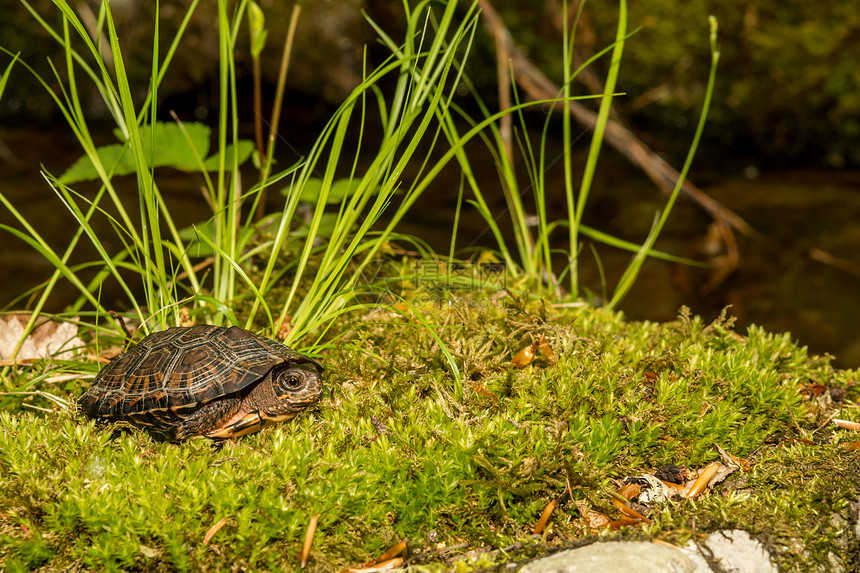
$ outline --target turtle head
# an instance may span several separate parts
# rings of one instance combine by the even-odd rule
[[[275,423],[288,420],[318,400],[322,393],[322,367],[313,361],[297,363],[288,363],[277,366],[271,373],[270,381],[273,394],[273,398],[263,405],[259,412],[260,417],[270,423]]]

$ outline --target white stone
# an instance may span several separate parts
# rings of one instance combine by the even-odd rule
[[[707,568],[702,570],[678,549],[674,549],[662,544],[647,542],[598,542],[587,546],[571,550],[562,551],[553,555],[530,562],[520,569],[518,573],[677,573],[695,573],[710,572]]]
[[[778,569],[772,562],[769,554],[759,540],[755,539],[745,531],[736,529],[714,532],[706,539],[702,545],[705,552],[709,551],[711,555],[706,556],[719,564],[720,570],[726,573],[777,573]]]

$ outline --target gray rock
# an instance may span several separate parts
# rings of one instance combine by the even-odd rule
[[[706,557],[717,564],[723,573],[777,573],[778,570],[771,560],[768,552],[759,541],[751,536],[745,531],[736,529],[713,532],[698,548]],[[696,545],[691,542],[684,549],[692,549]]]
[[[587,546],[561,552],[529,562],[519,569],[518,573],[584,573],[588,572],[611,573],[711,573],[715,570],[725,573],[777,573],[777,569],[762,543],[743,530],[726,530],[713,533],[700,544],[690,541],[686,546],[675,549],[666,545],[649,542],[598,542]],[[714,563],[713,569],[708,563]]]
[[[701,569],[679,550],[660,544],[648,542],[598,542],[590,545],[572,550],[563,551],[550,556],[530,562],[520,569],[518,573],[630,573],[634,571],[638,573],[701,573],[710,572],[709,568]]]

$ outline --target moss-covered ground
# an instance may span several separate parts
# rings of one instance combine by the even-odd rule
[[[461,298],[419,308],[433,334],[409,310],[375,311],[353,317],[325,357],[327,393],[317,405],[292,422],[215,448],[207,439],[176,445],[155,442],[138,430],[114,434],[67,410],[35,411],[23,405],[50,406],[39,397],[5,399],[0,418],[0,568],[7,570],[290,570],[296,567],[310,517],[320,513],[307,570],[336,571],[371,560],[404,539],[408,563],[424,566],[486,566],[599,536],[653,536],[676,544],[720,528],[744,528],[765,541],[783,570],[825,570],[836,561],[848,569],[860,566],[852,505],[860,491],[860,452],[845,447],[859,436],[830,423],[829,416],[859,420],[857,372],[832,370],[826,358],[810,357],[787,337],[754,329],[736,334],[725,319],[712,324],[684,315],[670,324],[626,322],[620,314],[584,308],[562,308],[510,294],[500,299]],[[698,500],[660,505],[651,513],[652,524],[613,531],[591,529],[581,513],[585,508],[618,517],[611,500],[621,478],[650,472],[667,463],[698,469],[719,457],[718,446],[749,463]],[[543,352],[521,370],[510,359],[542,335],[558,361],[552,363]],[[87,379],[57,385],[46,381],[28,387],[71,397],[81,394]],[[1,380],[6,390],[20,388],[53,365],[42,364]],[[530,535],[544,508],[554,499],[558,503],[542,536]],[[446,346],[463,382],[458,383],[439,341]]]

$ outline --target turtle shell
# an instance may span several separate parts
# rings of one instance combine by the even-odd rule
[[[79,398],[78,403],[84,414],[96,418],[130,418],[160,411],[191,411],[197,406],[240,391],[264,377],[272,368],[280,364],[311,363],[322,369],[316,362],[284,345],[235,326],[229,328],[207,325],[198,325],[191,327],[175,327],[151,335],[115,359],[99,372],[90,388]]]

